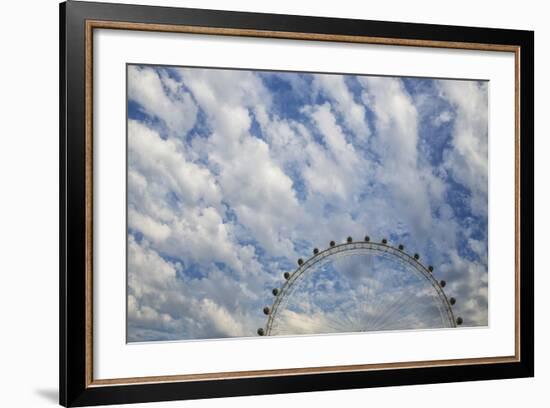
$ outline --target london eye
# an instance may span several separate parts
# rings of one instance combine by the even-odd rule
[[[386,238],[376,242],[366,236],[360,241],[354,241],[350,236],[342,244],[331,241],[326,249],[314,248],[310,257],[306,259],[298,258],[296,270],[284,272],[281,286],[272,289],[273,302],[262,310],[266,317],[265,326],[258,328],[257,335],[264,336],[334,333],[457,327],[463,323],[463,318],[454,316],[453,309],[456,299],[445,294],[446,281],[438,280],[433,266],[423,264],[418,253],[409,254],[401,244],[393,247]]]

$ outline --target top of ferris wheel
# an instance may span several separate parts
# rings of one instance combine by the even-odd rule
[[[370,236],[366,235],[362,241],[355,241],[356,244],[368,244],[372,246],[379,246],[398,251],[412,260],[413,259],[419,267],[428,271],[431,275],[434,271],[434,267],[432,265],[424,266],[420,261],[420,255],[415,252],[412,256],[404,252],[405,248],[404,244],[400,244],[396,247],[393,247],[385,237],[379,242],[371,241]],[[313,250],[313,255],[305,261],[301,258],[297,259],[298,267],[293,273],[288,272],[284,272],[283,276],[286,281],[289,281],[292,276],[315,258],[322,255],[333,248],[342,247],[346,247],[355,243],[352,237],[348,236],[345,242],[338,244],[333,240],[330,241],[329,248],[320,251],[316,246]],[[446,280],[440,280],[440,281],[434,280],[443,294],[443,289],[446,285]],[[282,290],[278,288],[273,288],[272,293],[276,298],[282,294]],[[266,305],[263,309],[263,313],[268,316],[271,314],[272,310]],[[457,317],[455,323],[457,327],[463,323],[463,317]],[[256,331],[258,335],[263,336],[266,334],[264,328],[260,328]],[[451,297],[447,300],[451,306],[455,305],[456,301],[455,297]]]
[[[404,252],[405,248],[403,244],[400,244],[396,247],[392,247],[392,245],[388,243],[388,239],[384,238],[378,243],[370,240],[370,236],[366,235],[363,241],[356,241],[356,243],[367,243],[371,245],[377,245],[399,250],[404,253],[402,254],[409,255]],[[334,241],[330,241],[328,250],[335,247],[341,246],[345,246],[349,244],[353,244],[354,242],[352,237],[349,235],[344,243],[338,244]],[[426,267],[419,262],[420,256],[418,253],[414,253],[412,256],[422,267],[426,268],[429,272],[433,272],[435,268],[431,265]],[[313,255],[310,259],[321,253],[318,248],[313,248]],[[304,260],[300,257],[297,261],[298,265],[301,266],[304,264]]]

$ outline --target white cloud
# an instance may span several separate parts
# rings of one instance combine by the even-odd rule
[[[457,303],[454,308],[455,316],[461,316],[464,320],[465,325],[488,325],[488,276],[486,263],[470,261],[459,255],[457,250],[453,250],[449,252],[448,261],[441,265],[440,269],[444,277],[448,279],[450,286],[445,291],[452,294],[457,299]]]
[[[148,114],[158,118],[163,121],[169,129],[180,137],[184,137],[187,133],[194,125],[197,113],[197,108],[194,103],[190,94],[183,91],[177,82],[165,74],[160,76],[153,68],[128,65],[128,99],[137,102]]]
[[[196,262],[205,260],[225,262],[242,271],[242,263],[238,258],[239,249],[233,241],[231,227],[223,222],[224,207],[221,203],[221,191],[214,175],[207,169],[189,161],[179,152],[180,147],[177,139],[163,140],[157,132],[135,121],[130,121],[128,127],[129,149],[128,155],[129,167],[129,203],[128,222],[130,227],[142,233],[161,250],[174,257],[186,256]]]
[[[377,141],[375,148],[379,154],[383,155],[386,160],[391,160],[395,166],[416,167],[417,151],[416,147],[418,134],[417,112],[411,98],[406,91],[400,79],[391,78],[370,77],[360,77],[359,81],[364,87],[363,100],[376,115]]]
[[[452,113],[449,111],[445,110],[440,113],[432,119],[432,123],[437,127],[449,122],[454,118]]]
[[[206,71],[179,70],[183,77],[212,124],[212,132],[208,139],[202,146],[207,152],[210,163],[218,170],[217,181],[223,193],[224,200],[228,203],[237,216],[241,225],[245,227],[264,249],[274,255],[293,255],[294,249],[290,234],[292,223],[299,218],[299,208],[292,181],[272,158],[269,145],[260,139],[250,134],[251,118],[253,109],[267,111],[270,98],[261,81],[250,72],[232,71],[219,71],[219,75],[208,75]]]
[[[456,180],[470,190],[472,194],[470,204],[473,212],[480,215],[487,215],[488,167],[488,93],[487,84],[473,81],[442,81],[438,82],[440,93],[456,108],[456,116],[454,122],[452,143],[454,148],[448,151],[445,162],[445,166]]]
[[[173,138],[163,140],[156,131],[134,120],[130,120],[128,124],[128,153],[129,167],[133,170],[147,176],[147,182],[161,184],[171,191],[175,192],[184,202],[191,204],[203,199],[209,203],[218,203],[221,199],[221,194],[214,178],[209,170],[192,162],[188,161],[181,151],[183,148],[178,140]]]
[[[428,237],[428,232],[433,227],[432,206],[438,204],[435,199],[441,200],[442,190],[441,182],[429,171],[420,167],[417,148],[418,140],[418,113],[412,99],[405,89],[400,79],[390,78],[360,77],[359,81],[364,87],[363,98],[375,115],[376,136],[372,141],[372,148],[378,156],[380,164],[377,169],[375,176],[378,184],[386,189],[387,199],[386,207],[393,208],[395,212],[390,220],[394,225],[400,220],[405,222],[414,236],[419,237]]]
[[[361,178],[361,171],[364,167],[353,145],[347,142],[344,133],[338,124],[329,104],[326,103],[322,105],[304,108],[304,112],[310,116],[322,136],[325,147],[316,143],[309,143],[306,147],[308,166],[304,168],[304,177],[311,191],[322,194],[327,198],[339,198],[344,200],[350,196],[353,189],[357,188]]]
[[[366,118],[366,111],[364,106],[356,102],[352,93],[348,88],[342,75],[326,75],[320,74],[315,76],[313,86],[319,89],[319,91],[328,96],[331,100],[335,109],[343,118],[346,127],[352,131],[358,142],[362,142],[366,141],[371,133]]]
[[[231,305],[226,298],[227,291],[219,290],[225,287],[238,295],[238,287],[225,276],[215,270],[206,279],[178,278],[178,274],[186,273],[183,265],[166,261],[145,241],[138,244],[130,234],[128,242],[128,320],[130,341],[144,341],[161,336],[165,339],[249,336],[254,335],[248,324],[259,319],[244,312],[237,311],[242,305]],[[212,288],[212,282],[219,283]],[[241,296],[246,303],[246,296]],[[231,312],[227,307],[232,307]],[[251,309],[247,306],[244,310]]]

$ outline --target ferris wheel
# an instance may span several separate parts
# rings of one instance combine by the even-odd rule
[[[312,256],[305,260],[298,258],[298,267],[292,272],[285,272],[283,285],[272,290],[274,298],[273,304],[262,309],[267,318],[265,326],[257,330],[258,335],[263,336],[352,332],[456,327],[463,323],[463,318],[454,316],[452,307],[456,304],[456,299],[445,294],[446,281],[434,278],[434,267],[421,264],[419,253],[407,254],[403,245],[393,246],[385,239],[375,243],[366,235],[362,241],[353,241],[351,236],[341,245],[331,241],[327,249],[321,250],[314,248]]]

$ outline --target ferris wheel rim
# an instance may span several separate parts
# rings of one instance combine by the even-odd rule
[[[404,247],[401,243],[396,247],[391,245],[385,237],[381,242],[377,242],[371,241],[367,235],[363,241],[353,241],[351,237],[347,238],[346,242],[337,244],[333,241],[330,242],[329,247],[321,251],[314,247],[313,254],[305,262],[302,258],[298,259],[298,267],[291,273],[285,272],[284,276],[285,280],[281,288],[273,289],[272,293],[275,297],[271,307],[266,306],[263,309],[264,314],[268,316],[265,328],[261,327],[257,332],[260,336],[267,336],[271,335],[272,325],[282,301],[290,291],[295,283],[310,269],[324,260],[334,255],[355,251],[364,251],[384,253],[386,255],[395,256],[396,259],[413,267],[415,271],[420,273],[432,286],[445,309],[448,323],[450,327],[456,327],[462,323],[463,319],[460,317],[455,318],[452,307],[456,301],[455,297],[448,298],[443,288],[446,284],[445,280],[439,281],[433,276],[434,269],[432,265],[425,266],[420,260],[420,256],[417,252],[412,255],[406,252]]]

